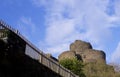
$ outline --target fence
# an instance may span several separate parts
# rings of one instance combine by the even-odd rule
[[[22,39],[26,42],[26,47],[25,54],[29,56],[34,59],[38,60],[39,62],[53,71],[57,73],[63,77],[80,77],[74,74],[70,71],[59,64],[59,63],[52,59],[47,57],[44,53],[35,46],[23,36],[18,32],[19,31],[12,28],[12,27],[8,25],[4,22],[1,20],[0,21],[0,29],[5,29],[9,30],[13,32]]]

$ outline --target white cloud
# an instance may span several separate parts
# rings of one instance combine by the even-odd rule
[[[108,22],[113,23],[111,22],[115,22],[119,20],[120,20],[120,18],[116,16],[112,16],[108,18]]]
[[[47,52],[45,53],[49,53],[54,54],[54,55],[57,59],[58,55],[62,52],[61,51],[65,50],[66,52],[66,49],[70,49],[69,48],[68,44],[70,43],[64,43],[59,45],[58,45],[47,48]]]
[[[116,63],[120,63],[120,41],[117,46],[117,47],[113,53],[111,58],[111,62]]]
[[[116,15],[120,17],[120,0],[116,0],[115,5],[115,11]]]
[[[47,39],[57,37],[56,38],[52,40],[57,40],[57,41],[61,39],[62,41],[61,37],[63,38],[68,35],[74,34],[74,32],[78,32],[80,34],[83,32],[80,32],[81,30],[82,29],[86,31],[84,34],[87,35],[83,37],[88,38],[92,40],[96,43],[100,41],[101,43],[101,39],[103,35],[101,30],[107,29],[104,26],[106,25],[104,24],[109,25],[105,22],[107,21],[107,17],[108,17],[104,11],[105,9],[105,5],[100,5],[102,2],[98,1],[94,1],[92,2],[87,0],[85,1],[76,1],[72,0],[73,2],[73,4],[69,3],[69,0],[68,2],[64,1],[60,1],[56,2],[58,1],[55,2],[56,4],[52,6],[54,8],[49,8],[53,11],[50,11],[48,15],[49,17],[46,19],[50,22],[46,24],[48,24],[49,25],[47,29]],[[74,29],[68,28],[72,26],[72,27]],[[103,2],[103,4],[107,3],[105,2]],[[67,13],[67,15],[63,15],[66,13]],[[50,41],[52,39],[48,40]],[[91,7],[86,7],[89,6]],[[103,32],[106,33],[108,32]],[[59,8],[58,6],[59,4]],[[66,21],[67,19],[67,23]],[[76,28],[77,26],[77,30]],[[49,28],[49,32],[48,30]],[[80,37],[79,39],[81,39]],[[60,30],[62,31],[59,31]],[[62,34],[59,34],[60,33]],[[91,37],[93,38],[90,38]]]
[[[111,31],[111,27],[112,29],[113,27],[119,27],[118,24],[120,24],[120,19],[119,10],[120,8],[118,3],[116,1],[115,4],[115,14],[112,15],[112,16],[107,13],[106,10],[108,9],[109,1],[111,0],[91,0],[93,1],[87,0],[50,0],[52,1],[46,0],[32,0],[37,7],[39,5],[45,7],[47,13],[46,18],[46,34],[45,41],[46,45],[51,46],[47,48],[51,51],[52,51],[54,47],[54,51],[53,54],[60,50],[61,53],[65,48],[67,51],[67,47],[63,47],[62,49],[61,45],[65,45],[68,44],[74,40],[79,39],[86,40],[99,47],[103,47],[100,45],[102,45],[106,42],[110,41],[113,35]],[[116,26],[116,22],[117,24],[117,26]],[[111,11],[113,11],[112,9]],[[110,10],[110,7],[109,8]]]
[[[55,43],[60,41],[63,40],[70,35],[71,35],[71,32],[72,34],[75,30],[75,29],[74,25],[75,27],[74,22],[73,20],[66,20],[65,19],[61,20],[57,21],[58,20],[51,22],[49,25],[51,26],[47,27],[47,28],[46,32],[47,30],[46,37],[46,42],[50,44],[53,44],[51,43],[55,44]]]

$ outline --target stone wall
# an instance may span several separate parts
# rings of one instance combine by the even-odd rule
[[[6,49],[10,46],[8,45],[12,46],[11,45],[6,43],[1,40],[0,41],[0,77],[63,77],[61,76],[57,73],[53,71],[47,67],[40,63],[38,63],[40,62],[36,60],[31,58],[31,57],[28,56],[23,53],[19,53],[16,48],[15,50],[13,46],[13,50],[12,48]],[[17,43],[16,46],[19,46]]]
[[[75,42],[70,45],[70,51],[81,52],[82,52],[86,49],[92,49],[92,47],[90,43],[79,40],[76,40]]]
[[[68,51],[66,51],[62,53],[58,56],[59,60],[66,59],[64,58],[69,58],[70,59],[75,57],[79,60],[82,60],[84,62],[99,62],[106,63],[106,56],[104,52],[100,50],[96,50],[92,48],[92,46],[89,42],[85,42],[80,40],[76,40],[75,42],[70,45],[70,50]]]
[[[67,58],[70,59],[75,58],[76,54],[75,56],[75,52],[66,51],[64,52],[63,53],[59,55],[59,60],[62,60]]]
[[[105,62],[105,53],[103,51],[99,50],[89,49],[87,49],[83,52],[85,53],[80,54],[82,58],[83,61],[86,62]]]
[[[53,55],[47,54],[46,55],[43,53],[38,53],[39,57],[40,58],[36,59],[25,53],[25,49],[26,49],[25,47],[27,46],[24,40],[23,40],[17,36],[13,33],[12,32],[6,37],[8,38],[4,40],[0,38],[0,77],[76,77],[78,76],[72,73],[72,72],[67,69],[63,67],[58,63],[57,59],[52,56]],[[30,51],[31,53],[37,51],[33,49],[33,50],[28,49],[29,53]],[[36,56],[38,55],[33,55]]]
[[[29,41],[22,35],[19,32],[2,21],[0,21],[0,40],[2,40],[2,42],[0,44],[0,77],[78,77],[78,76],[74,74],[69,70],[65,68],[58,63],[56,58],[51,56],[50,54],[46,55],[40,50]]]

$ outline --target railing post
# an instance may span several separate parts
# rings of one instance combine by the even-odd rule
[[[58,64],[58,74],[60,74],[60,64]]]
[[[41,53],[39,56],[39,61],[41,64]]]
[[[41,62],[43,65],[43,55],[41,55]]]

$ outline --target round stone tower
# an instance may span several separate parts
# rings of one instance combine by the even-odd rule
[[[72,59],[76,57],[75,54],[75,52],[68,51],[64,51],[66,52],[61,53],[58,57],[59,62],[61,60],[68,59]]]
[[[86,63],[89,62],[93,62],[102,63],[100,62],[105,63],[106,63],[106,56],[104,52],[100,50],[98,50],[92,49],[92,45],[90,43],[79,40],[76,40],[75,42],[70,45],[70,51],[66,51],[60,54],[58,58],[60,60],[58,61],[65,59],[66,58],[71,59],[76,57],[78,60],[81,60]]]
[[[70,45],[70,51],[75,51],[77,53],[78,52],[82,52],[86,49],[92,49],[92,47],[90,43],[79,40],[76,40],[75,42]]]
[[[105,57],[106,57],[105,53],[103,51],[99,50],[89,49],[84,50],[84,53],[80,54],[82,53],[78,54],[81,55],[83,62],[93,62],[102,63],[100,62],[105,63],[106,63]]]

